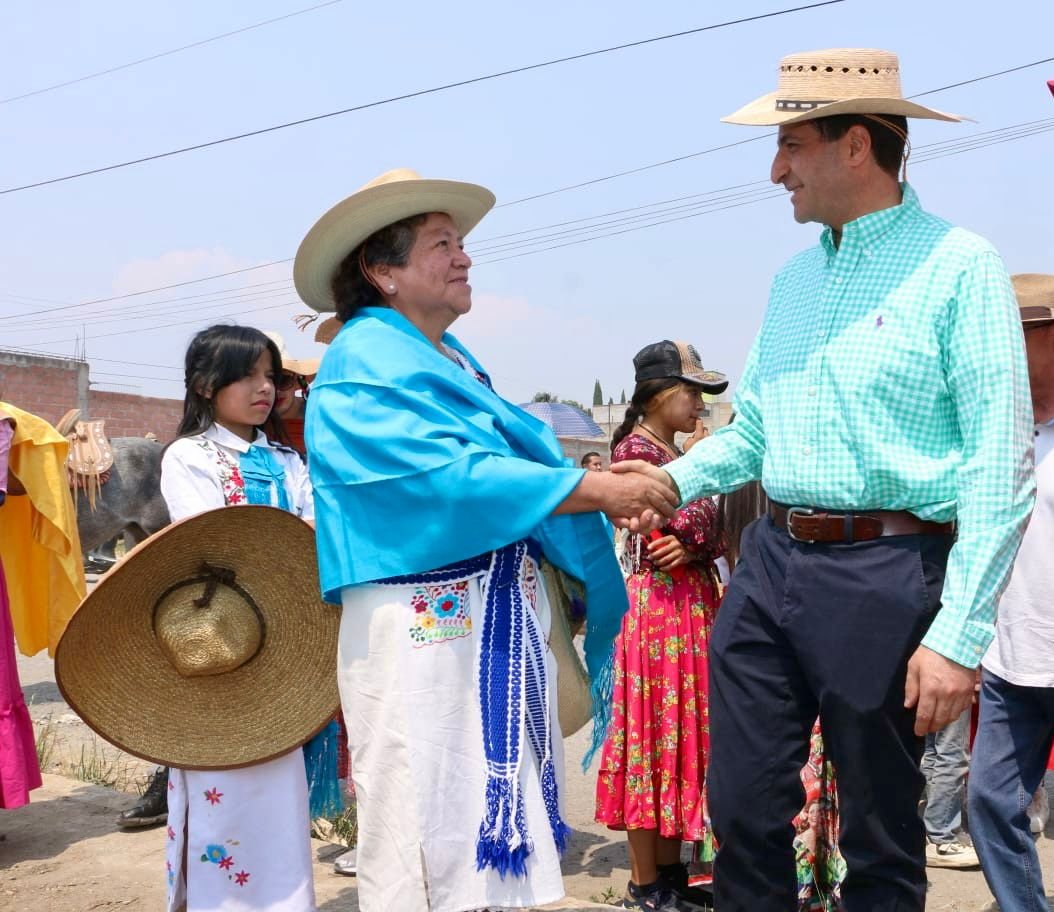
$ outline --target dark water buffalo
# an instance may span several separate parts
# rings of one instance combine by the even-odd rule
[[[110,439],[114,460],[109,480],[100,489],[93,512],[84,491],[77,491],[77,522],[83,554],[99,548],[124,533],[126,548],[130,548],[169,523],[170,517],[160,490],[162,444],[144,437],[119,437]]]

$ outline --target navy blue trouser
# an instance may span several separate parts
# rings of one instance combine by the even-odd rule
[[[910,535],[850,544],[807,544],[796,542],[764,516],[744,531],[740,559],[716,619],[710,645],[710,687],[711,751],[707,797],[719,848],[714,869],[715,907],[719,912],[791,912],[797,907],[791,819],[802,807],[804,795],[799,776],[807,757],[810,728],[819,713],[826,748],[836,770],[841,819],[840,846],[849,870],[842,892],[846,912],[924,909],[926,888],[923,825],[916,809],[924,781],[919,767],[923,741],[913,734],[914,712],[903,709],[906,666],[938,609],[951,536]]]

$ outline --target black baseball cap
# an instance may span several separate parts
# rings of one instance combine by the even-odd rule
[[[699,352],[693,346],[683,341],[665,340],[648,345],[638,352],[633,359],[636,382],[653,379],[674,378],[701,387],[704,392],[715,394],[723,392],[728,387],[728,381],[724,374],[714,371],[704,370]]]

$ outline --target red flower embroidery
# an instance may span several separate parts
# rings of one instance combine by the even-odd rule
[[[234,861],[233,856],[227,856],[220,860],[218,864],[220,868],[226,870],[231,868]]]
[[[218,792],[215,786],[212,790],[204,792],[204,796],[209,803],[213,805],[219,804],[223,794]]]
[[[172,827],[168,825],[167,830],[168,839],[174,841],[175,839],[175,833]]]
[[[240,886],[244,886],[250,878],[250,874],[244,871],[240,871],[234,875],[235,883]]]

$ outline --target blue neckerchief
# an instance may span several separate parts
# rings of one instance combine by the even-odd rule
[[[594,740],[587,759],[603,739],[610,714],[612,645],[629,603],[610,539],[598,513],[554,516],[553,511],[579,483],[585,470],[566,467],[558,440],[544,423],[508,402],[440,352],[408,319],[388,308],[365,308],[343,327],[327,349],[308,400],[305,431],[315,502],[319,567],[324,598],[338,605],[345,586],[429,571],[530,538],[540,543],[547,560],[585,584],[587,612],[585,654],[593,690]],[[458,352],[484,377],[487,373],[455,337],[447,333],[442,342]]]
[[[247,503],[272,506],[276,504],[272,498],[272,491],[277,492],[277,505],[281,510],[290,511],[290,500],[284,483],[285,471],[269,450],[264,447],[251,445],[247,451],[239,456],[239,470],[243,479]]]

